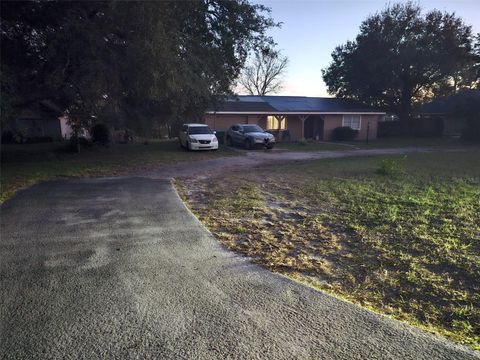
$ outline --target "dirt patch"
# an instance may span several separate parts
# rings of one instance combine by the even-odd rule
[[[362,156],[373,156],[392,155],[416,153],[425,153],[434,151],[438,151],[430,148],[416,147],[411,147],[407,148],[387,149],[375,149],[363,150],[359,149],[347,150],[308,152],[272,151],[268,150],[250,151],[240,151],[244,156],[226,157],[222,157],[213,159],[197,161],[184,161],[173,164],[150,165],[144,168],[138,167],[132,171],[123,173],[126,175],[132,175],[156,178],[183,178],[194,177],[199,178],[231,173],[237,170],[256,167],[264,165],[290,163],[322,159]],[[455,151],[455,149],[450,149],[446,151]]]
[[[177,181],[179,192],[196,215],[226,247],[251,258],[263,266],[383,313],[450,337],[456,341],[477,347],[480,342],[480,301],[478,280],[474,276],[480,263],[477,250],[480,225],[474,214],[480,211],[479,175],[476,167],[478,152],[459,154],[452,152],[412,155],[406,159],[406,173],[401,176],[389,178],[378,174],[377,167],[381,159],[370,157],[356,157],[334,160],[260,163],[246,172],[241,168],[230,168],[227,173],[202,178],[190,177]],[[369,155],[384,154],[369,151]]]

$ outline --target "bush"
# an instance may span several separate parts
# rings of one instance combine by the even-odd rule
[[[387,176],[399,176],[405,174],[406,171],[405,166],[405,161],[406,157],[402,157],[404,158],[389,158],[381,160],[379,166],[376,171],[379,174]]]
[[[470,99],[456,109],[458,117],[465,119],[466,124],[464,129],[462,133],[462,140],[475,143],[480,143],[480,101],[475,101]]]
[[[42,143],[53,142],[53,138],[49,136],[39,136],[35,137],[28,137],[25,142],[25,143],[29,144],[38,143]]]
[[[305,138],[301,138],[301,139],[297,141],[298,144],[302,146],[306,146],[308,143],[306,139]]]
[[[7,131],[2,132],[1,139],[1,143],[4,144],[11,144],[16,143],[15,137],[13,133],[12,132],[7,130]]]
[[[90,134],[91,132],[92,142],[97,143],[99,143],[105,146],[109,144],[111,139],[110,138],[110,132],[108,128],[105,124],[95,124],[91,129]]]
[[[338,141],[349,141],[354,140],[357,134],[358,134],[358,130],[354,130],[347,126],[345,127],[338,127],[334,129],[332,134],[333,138],[333,140]]]
[[[225,145],[225,138],[226,132],[224,131],[216,131],[216,136],[218,140],[219,144],[223,145],[224,143]]]
[[[478,143],[480,143],[480,120],[475,121],[475,119],[472,119],[468,121],[467,120],[467,124],[462,134],[462,140],[469,142]]]

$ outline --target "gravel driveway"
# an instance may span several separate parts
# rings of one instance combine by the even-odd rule
[[[235,149],[243,154],[243,156],[233,157],[224,157],[199,161],[183,161],[176,164],[161,165],[156,167],[149,166],[147,169],[136,169],[134,175],[155,178],[187,177],[217,173],[221,171],[227,171],[231,168],[250,168],[264,164],[275,162],[288,162],[305,161],[332,158],[362,156],[399,155],[413,153],[425,153],[440,150],[426,147],[410,147],[408,148],[370,149],[363,150],[359,149],[346,150],[298,152],[278,150],[270,151],[247,151]],[[444,151],[465,151],[465,149],[458,149],[452,148]]]
[[[480,359],[479,354],[408,326],[313,290],[256,266],[249,261],[223,249],[212,236],[183,205],[169,181],[136,177],[86,179],[45,182],[20,192],[2,205],[0,252],[0,359],[145,359],[253,359]]]

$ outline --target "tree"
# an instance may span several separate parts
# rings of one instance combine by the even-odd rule
[[[322,75],[330,93],[340,97],[351,98],[397,113],[402,121],[409,120],[413,102],[420,101],[432,95],[434,90],[443,84],[455,85],[456,88],[468,85],[465,71],[469,69],[473,62],[471,27],[464,24],[462,20],[453,14],[433,10],[423,16],[420,7],[411,3],[393,5],[363,21],[356,39],[338,47],[332,52],[332,62],[327,68],[322,70]]]
[[[90,128],[93,123],[109,119],[147,135],[154,124],[151,114],[155,112],[155,121],[171,127],[188,117],[199,116],[217,95],[229,93],[230,86],[237,77],[251,49],[270,44],[272,40],[265,35],[268,28],[276,25],[270,17],[268,7],[250,4],[247,0],[159,1],[125,2],[119,1],[53,1],[1,2],[1,54],[2,118],[31,102],[47,97],[62,105],[69,116],[75,129]]]
[[[272,48],[266,48],[256,52],[252,61],[245,68],[239,79],[239,82],[244,89],[250,94],[263,96],[272,93],[278,92],[282,86],[282,77],[288,65],[288,58]]]

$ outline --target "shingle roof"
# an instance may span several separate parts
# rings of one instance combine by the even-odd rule
[[[476,101],[480,101],[480,89],[475,90],[469,89],[464,89],[453,95],[441,98],[435,100],[422,106],[420,113],[425,114],[443,114],[454,113],[457,107],[470,100]]]
[[[229,99],[224,102],[220,104],[218,111],[233,112],[252,112],[256,111],[265,112],[273,112],[278,111],[267,102],[263,101],[243,101],[231,100]]]
[[[240,113],[244,112],[253,113],[265,113],[269,112],[276,113],[306,113],[310,112],[321,113],[356,112],[367,113],[384,113],[379,110],[365,105],[353,100],[319,97],[287,96],[263,96],[241,95],[228,98],[220,104],[216,110],[210,110],[210,112],[225,113]]]

